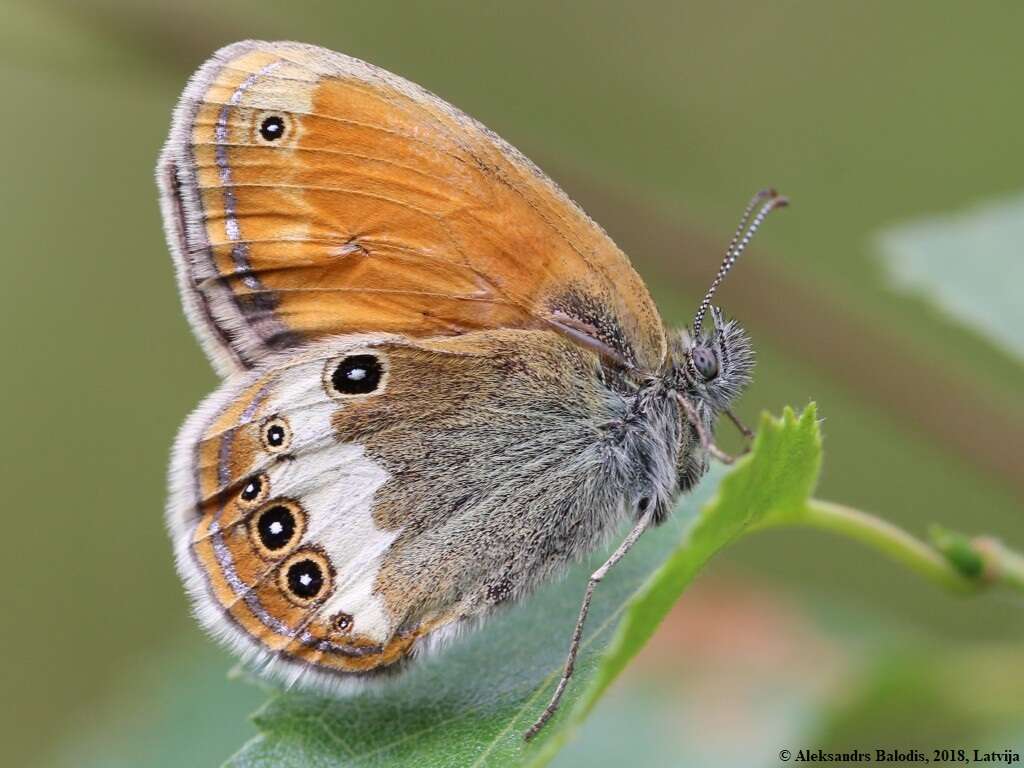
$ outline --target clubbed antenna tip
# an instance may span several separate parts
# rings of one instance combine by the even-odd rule
[[[703,319],[711,303],[711,299],[724,278],[744,251],[767,216],[773,211],[789,204],[788,198],[782,196],[773,188],[766,188],[755,194],[746,207],[717,274],[699,306],[693,322],[693,337],[698,342],[701,336]]]

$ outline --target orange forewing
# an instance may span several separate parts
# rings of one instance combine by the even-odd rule
[[[168,222],[185,276],[184,290],[195,292],[201,333],[220,332],[221,345],[233,348],[239,364],[249,367],[266,352],[325,335],[373,330],[425,336],[501,327],[553,327],[595,339],[630,364],[654,371],[665,355],[664,329],[646,287],[608,236],[532,164],[482,126],[420,88],[362,62],[314,47],[287,43],[242,43],[220,52],[197,75],[183,99],[165,156],[164,192],[177,204],[165,203],[165,217],[178,210],[183,221]],[[259,131],[268,116],[282,121],[282,135],[267,141]]]

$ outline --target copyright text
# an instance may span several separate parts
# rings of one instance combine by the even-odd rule
[[[1020,753],[1014,749],[992,750],[972,748],[935,749],[928,751],[913,749],[877,749],[867,750],[857,749],[835,752],[818,749],[801,748],[796,750],[781,749],[778,754],[780,762],[813,763],[823,762],[840,763],[885,763],[890,764],[913,763],[962,764],[977,763],[1010,765],[1021,761]]]

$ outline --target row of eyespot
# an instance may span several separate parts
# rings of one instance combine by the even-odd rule
[[[306,517],[299,503],[288,499],[272,499],[256,510],[249,519],[248,530],[258,552],[266,559],[277,560],[287,555],[301,539],[306,526]],[[315,548],[302,548],[290,554],[278,568],[278,583],[283,592],[301,607],[308,607],[330,592],[332,579],[330,566],[325,556]],[[264,486],[264,480],[258,477],[250,480],[242,492],[243,499],[248,491],[251,499],[257,499]],[[350,631],[354,619],[348,614],[341,613],[332,618],[333,626],[340,631]]]
[[[299,503],[290,499],[276,498],[265,502],[252,513],[247,524],[252,541],[261,556],[269,560],[277,560],[289,554],[301,539],[306,527],[306,516]],[[329,570],[324,563],[316,562],[323,557],[314,550],[304,551],[292,556],[281,568],[281,585],[304,605],[313,602],[329,589]],[[251,508],[260,502],[268,485],[268,479],[264,474],[250,478],[240,493],[240,504],[245,508]],[[297,559],[297,555],[308,555],[303,559]]]
[[[301,538],[305,523],[305,517],[297,503],[293,501],[282,500],[266,506],[254,515],[257,545],[265,556],[278,556],[291,547]],[[375,390],[379,384],[382,372],[377,356],[366,354],[346,356],[336,367],[331,378],[333,387],[343,394],[366,394]],[[265,448],[271,453],[282,453],[290,447],[292,434],[289,424],[284,417],[275,415],[265,421],[261,431],[261,439]],[[261,499],[269,481],[265,474],[250,477],[240,493],[241,502],[246,506],[251,506]],[[293,590],[306,600],[314,599],[318,593],[309,586],[310,579],[303,579],[307,588],[303,590]],[[324,582],[322,575],[313,580],[320,585]]]
[[[253,516],[255,536],[257,547],[265,557],[276,557],[282,555],[299,541],[305,526],[305,517],[296,501],[282,500],[267,504]],[[370,354],[358,354],[345,357],[337,366],[331,376],[332,386],[341,394],[368,394],[378,388],[383,372],[377,356]],[[325,581],[326,569],[316,567],[316,563],[302,563],[295,573],[285,579],[295,596],[307,601],[315,600],[319,596]],[[261,433],[262,444],[271,453],[282,453],[291,446],[292,433],[286,418],[275,415],[264,422]],[[249,478],[240,494],[241,500],[247,507],[260,499],[269,481],[265,474]]]
[[[285,555],[300,540],[305,529],[306,517],[299,504],[292,500],[279,498],[268,501],[255,511],[250,518],[249,526],[259,553],[268,559],[277,559]],[[239,495],[240,505],[244,508],[252,508],[261,502],[269,482],[266,475],[258,475],[249,479]]]
[[[331,377],[332,387],[342,395],[370,394],[378,388],[383,373],[382,368],[376,356],[367,354],[347,356],[336,367]],[[266,420],[262,428],[261,438],[265,448],[271,453],[282,453],[289,448],[291,441],[291,431],[286,419],[280,416],[273,416]]]
[[[272,499],[255,511],[249,520],[249,531],[259,553],[266,559],[278,559],[285,556],[300,541],[306,525],[306,516],[297,502],[286,499]],[[307,607],[328,593],[331,587],[330,567],[325,557],[315,549],[303,549],[294,553],[280,566],[278,581],[282,591],[301,606]],[[337,366],[331,376],[332,386],[341,394],[369,394],[378,388],[383,373],[382,366],[374,354],[359,354],[346,357]],[[261,439],[269,453],[282,453],[290,447],[292,435],[287,419],[274,415],[263,423]],[[252,507],[260,502],[269,486],[269,479],[264,473],[249,478],[239,494],[242,507]],[[349,631],[353,621],[350,615],[341,612],[331,621],[339,631]]]

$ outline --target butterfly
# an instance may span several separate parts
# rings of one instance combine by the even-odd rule
[[[647,527],[666,519],[677,496],[696,485],[717,450],[710,438],[717,415],[725,413],[750,379],[754,353],[743,329],[711,305],[712,294],[768,213],[786,202],[770,189],[754,197],[690,329],[668,334],[644,283],[609,237],[533,164],[491,131],[432,94],[401,78],[346,55],[299,43],[245,41],[218,50],[191,78],[178,104],[157,169],[163,218],[186,316],[223,382],[184,423],[173,448],[167,517],[178,569],[201,623],[262,673],[285,682],[345,694],[396,673],[504,605],[520,600],[631,521],[631,534],[591,581],[559,690],[536,727],[551,715],[568,680],[593,587]]]

